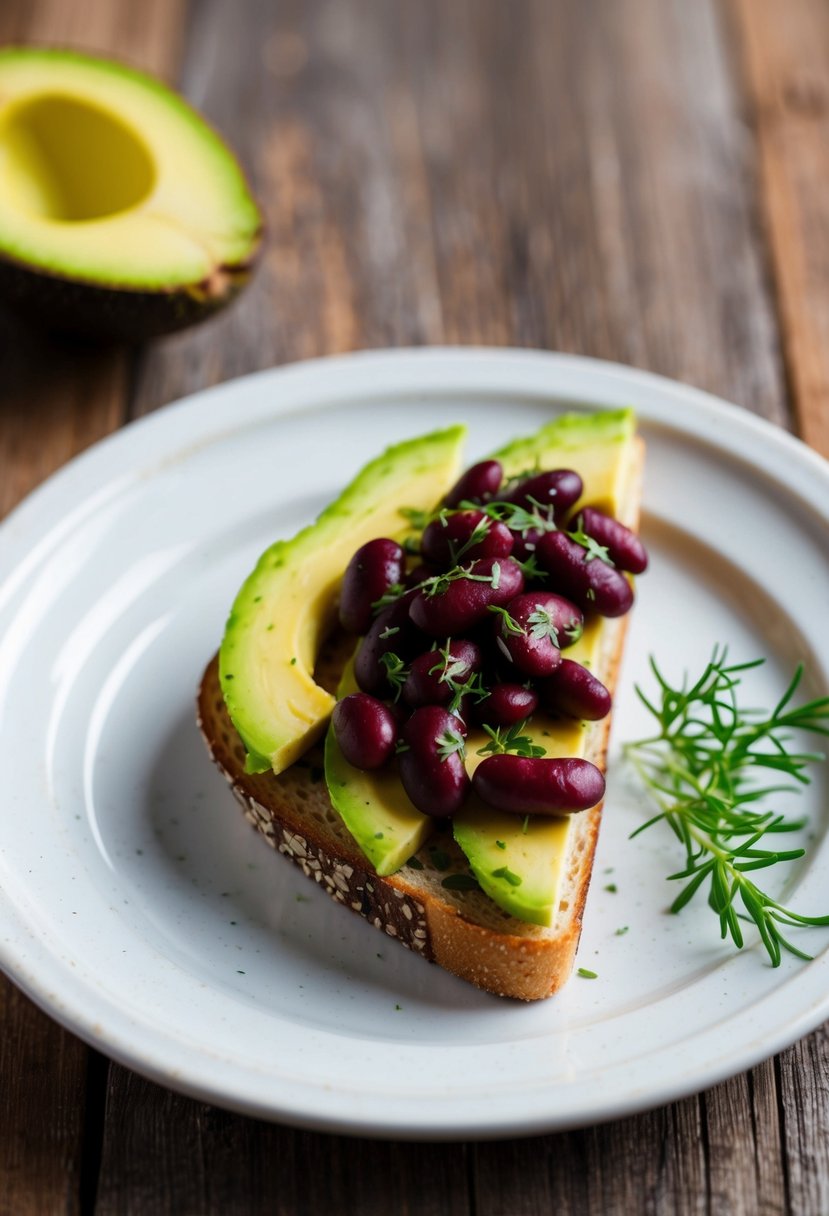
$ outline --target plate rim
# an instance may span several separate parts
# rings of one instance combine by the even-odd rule
[[[184,431],[191,411],[204,415],[206,401],[218,419],[243,386],[268,380],[292,381],[306,397],[298,410],[314,409],[313,386],[345,372],[358,380],[365,368],[377,382],[390,374],[401,378],[407,366],[438,374],[450,366],[461,375],[457,387],[474,392],[474,371],[484,363],[549,369],[551,399],[567,391],[556,380],[556,372],[575,379],[603,377],[607,384],[629,385],[632,397],[644,390],[689,408],[670,419],[668,407],[653,410],[652,403],[638,408],[643,421],[663,425],[720,447],[707,431],[719,421],[787,455],[829,486],[829,464],[806,444],[769,421],[709,393],[650,372],[588,357],[512,347],[445,347],[441,346],[353,352],[266,369],[193,393],[112,433],[67,463],[22,501],[0,525],[0,591],[16,563],[7,571],[1,546],[11,533],[37,528],[39,518],[74,479],[98,470],[105,474],[109,454],[130,452],[143,435],[158,444],[167,432]],[[0,966],[45,1012],[93,1047],[158,1082],[194,1097],[237,1111],[318,1130],[399,1139],[489,1138],[535,1134],[610,1120],[679,1099],[753,1066],[793,1043],[821,1023],[829,1013],[829,994],[773,1039],[766,1038],[739,1056],[739,1063],[714,1064],[682,1086],[668,1082],[600,1110],[591,1109],[559,1119],[543,1114],[501,1123],[494,1117],[458,1120],[445,1116],[428,1127],[422,1119],[349,1118],[346,1111],[330,1117],[292,1102],[256,1101],[228,1091],[226,1083],[195,1082],[148,1058],[146,1051],[122,1041],[58,998],[42,969],[61,962],[36,942],[36,958],[30,969],[23,958],[14,959],[14,946],[27,938],[28,930],[0,892],[0,911],[7,908],[18,929],[0,939]],[[223,428],[230,435],[262,418],[289,411],[263,406],[244,409]],[[170,459],[186,458],[189,450],[222,440],[222,429],[213,428],[202,441],[153,464],[163,466]],[[578,399],[579,408],[607,408],[607,401]],[[729,455],[757,469],[756,462],[726,446]],[[334,384],[334,398],[343,397],[342,385]],[[93,990],[86,993],[92,1004],[101,999]],[[386,387],[388,392],[400,392],[399,385]]]

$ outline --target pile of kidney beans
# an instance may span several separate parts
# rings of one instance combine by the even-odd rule
[[[492,459],[472,466],[457,482],[423,530],[413,569],[411,549],[385,537],[368,542],[354,554],[344,574],[338,610],[342,627],[364,637],[355,659],[355,677],[362,691],[339,700],[333,715],[334,734],[347,761],[360,769],[378,769],[396,756],[401,782],[419,811],[440,818],[457,813],[472,787],[490,806],[519,814],[559,815],[592,807],[604,796],[604,777],[596,766],[580,758],[540,756],[528,739],[514,743],[522,724],[540,707],[551,715],[598,721],[610,712],[610,692],[587,668],[561,654],[581,636],[585,615],[622,616],[632,605],[633,593],[625,573],[640,574],[648,566],[645,548],[632,530],[593,507],[574,509],[584,490],[580,476],[567,468],[531,474],[504,483],[501,463]],[[489,727],[499,741],[470,778],[464,764],[464,742],[470,722]]]

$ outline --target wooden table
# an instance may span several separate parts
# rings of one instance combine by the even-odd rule
[[[237,307],[205,327],[145,348],[96,350],[38,334],[6,316],[0,317],[0,513],[82,448],[126,422],[206,385],[277,363],[354,348],[449,342],[543,347],[621,360],[702,386],[792,430],[829,456],[829,6],[815,0],[237,0],[5,0],[0,7],[0,41],[39,41],[111,52],[170,78],[231,138],[249,169],[268,218],[269,240],[261,273]],[[169,1093],[86,1048],[0,979],[0,1213],[243,1212],[522,1216],[534,1213],[817,1213],[829,1211],[829,1067],[825,1029],[744,1076],[675,1105],[614,1124],[533,1140],[435,1146],[354,1141],[262,1124]]]

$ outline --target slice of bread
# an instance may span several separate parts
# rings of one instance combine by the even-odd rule
[[[493,994],[527,1000],[543,999],[557,991],[570,975],[578,945],[603,805],[575,815],[569,854],[560,891],[558,912],[552,927],[545,928],[516,919],[499,908],[481,890],[449,890],[442,884],[450,873],[468,874],[467,860],[448,832],[430,840],[417,855],[415,865],[407,864],[391,877],[379,878],[331,805],[324,779],[322,749],[318,744],[281,775],[245,773],[245,750],[224,707],[215,657],[207,667],[198,695],[198,724],[211,754],[248,819],[263,834],[270,845],[292,860],[338,902],[365,917],[376,927],[431,962]],[[614,692],[628,618],[603,621],[601,656],[595,674]],[[322,686],[334,693],[346,659],[353,648],[353,638],[332,640],[321,655],[314,676]],[[591,725],[585,757],[605,770],[610,717]],[[639,469],[633,470],[623,521],[634,527],[638,519]]]

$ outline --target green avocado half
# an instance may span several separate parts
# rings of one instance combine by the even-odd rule
[[[228,303],[248,281],[261,243],[261,214],[238,163],[219,135],[175,93],[152,77],[121,64],[75,52],[24,47],[0,49],[0,297],[50,325],[96,337],[138,340],[184,327],[207,316]]]

